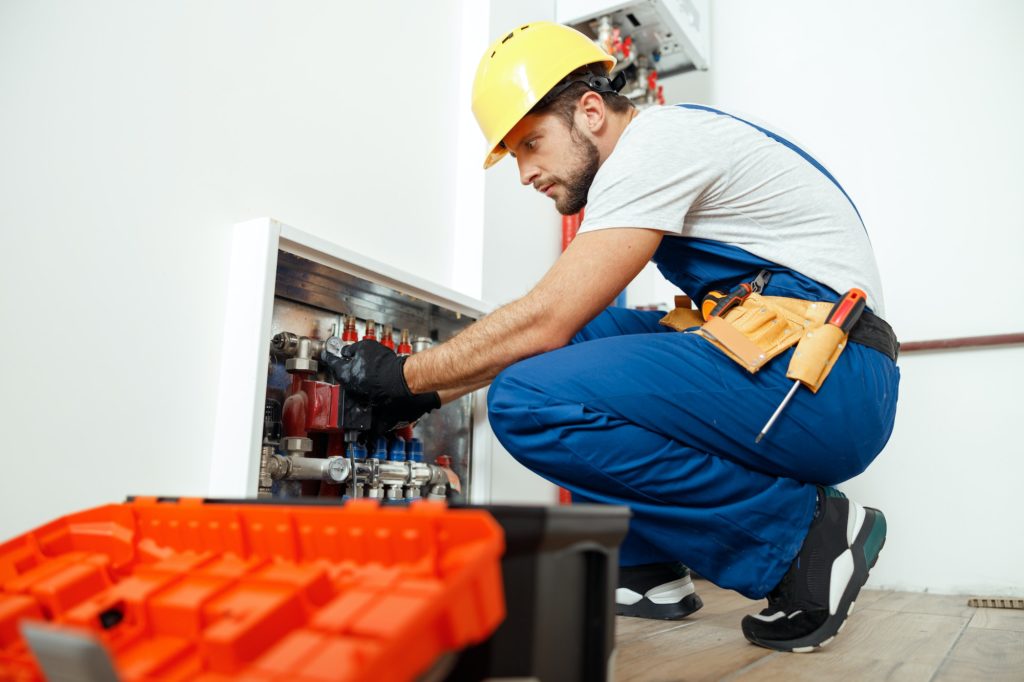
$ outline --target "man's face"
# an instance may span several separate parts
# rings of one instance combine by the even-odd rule
[[[528,115],[514,127],[504,139],[505,144],[518,163],[522,184],[531,186],[554,199],[556,208],[563,216],[577,213],[585,206],[589,190],[600,164],[598,148],[576,124],[570,128],[565,121],[553,115]]]

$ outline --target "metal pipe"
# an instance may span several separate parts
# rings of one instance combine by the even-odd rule
[[[407,462],[401,461],[383,461],[379,464],[377,473],[380,483],[386,487],[386,497],[391,500],[404,499],[403,488],[407,483],[409,476],[409,470],[407,466]]]
[[[404,485],[408,482],[410,473],[406,462],[388,462],[379,462],[377,474],[381,483],[385,485]]]
[[[363,485],[370,485],[369,497],[379,498],[385,496],[389,499],[414,499],[420,497],[422,488],[429,488],[428,497],[432,499],[445,499],[448,487],[448,475],[445,469],[437,465],[418,462],[396,462],[373,460],[355,460],[355,477],[351,477],[352,467],[349,458],[342,456],[323,458],[270,454],[266,458],[265,471],[270,480],[317,480],[337,484],[349,482],[359,491]]]
[[[343,483],[349,479],[351,470],[348,460],[341,456],[322,458],[273,455],[268,458],[267,469],[274,480],[317,480],[332,483]]]

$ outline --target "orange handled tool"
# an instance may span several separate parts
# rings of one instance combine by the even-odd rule
[[[729,310],[745,301],[754,292],[761,293],[771,277],[771,273],[763,269],[752,282],[741,282],[726,294],[718,291],[711,291],[702,299],[701,310],[702,317],[706,321],[724,314]]]
[[[860,289],[854,288],[845,294],[829,313],[826,324],[831,324],[839,328],[847,335],[859,319],[866,305],[866,293]]]
[[[859,319],[866,305],[866,293],[860,289],[854,288],[846,293],[833,307],[828,316],[825,323],[838,327],[846,336]],[[755,439],[756,443],[761,441],[793,396],[800,385],[800,381],[796,380],[783,400]]]

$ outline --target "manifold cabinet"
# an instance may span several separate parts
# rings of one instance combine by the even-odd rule
[[[365,497],[396,502],[421,498],[445,499],[453,503],[488,503],[491,433],[486,424],[485,402],[481,391],[457,399],[417,421],[379,438],[367,438],[350,414],[352,399],[334,381],[323,359],[339,352],[347,344],[366,339],[385,345],[401,356],[415,354],[447,340],[487,313],[488,305],[271,220],[257,220],[235,226],[214,453],[211,468],[210,495],[228,497]]]

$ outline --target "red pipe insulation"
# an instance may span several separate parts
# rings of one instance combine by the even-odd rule
[[[575,214],[562,216],[562,251],[564,252],[577,234],[584,217],[584,208],[579,213]],[[572,499],[570,491],[563,488],[559,488],[558,493],[558,499],[560,504],[571,504]]]
[[[1009,333],[1011,334],[989,335],[919,341],[900,343],[900,353],[934,350],[943,350],[973,348],[1024,344],[1024,333]]]

